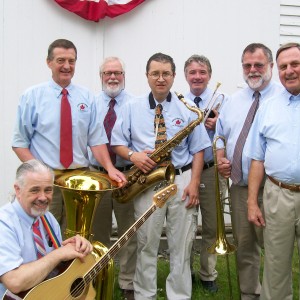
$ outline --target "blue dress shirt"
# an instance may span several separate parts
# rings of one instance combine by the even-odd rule
[[[111,145],[123,145],[129,147],[134,151],[139,152],[146,150],[155,150],[155,140],[154,123],[155,109],[150,107],[148,94],[147,96],[138,97],[122,106],[121,113],[117,120],[112,133]],[[200,123],[190,135],[183,139],[179,145],[172,150],[172,162],[176,168],[180,168],[192,162],[194,154],[208,147],[210,147],[211,143],[203,123]],[[169,140],[177,133],[197,118],[196,114],[190,110],[179,100],[175,94],[173,94],[170,102],[165,100],[162,104],[163,108],[163,114],[166,126],[167,138]],[[187,100],[191,106],[195,105]]]
[[[0,234],[1,238],[0,257],[0,276],[18,267],[23,264],[37,260],[35,245],[33,238],[32,225],[35,219],[29,216],[22,208],[17,199],[12,202],[8,203],[0,208]],[[61,243],[62,240],[60,228],[58,223],[54,217],[50,212],[46,212],[46,216],[58,239]],[[40,220],[40,228],[46,251],[48,253],[54,250],[54,248],[49,246],[49,237]],[[6,289],[0,282],[0,296],[1,300]]]
[[[100,115],[99,116],[100,119],[103,124],[103,122],[109,108],[109,104],[111,99],[107,94],[102,91],[99,95],[95,97],[96,109]],[[124,90],[119,94],[119,95],[114,98],[116,101],[116,105],[115,103],[114,109],[118,118],[121,108],[122,105],[130,100],[133,96]],[[117,155],[116,158],[116,162],[115,166],[118,167],[123,167],[127,165],[133,165],[130,161],[122,159],[121,157]],[[93,165],[100,166],[100,165],[93,156],[90,150],[89,151],[89,156],[90,164]]]
[[[32,87],[26,91],[21,97],[17,113],[17,119],[14,131],[12,147],[29,148],[34,157],[42,161],[54,169],[65,169],[60,162],[60,124],[61,90],[63,89],[52,80],[49,82]],[[67,87],[68,93],[68,99],[70,103],[72,112],[72,128],[73,150],[73,161],[69,168],[72,169],[83,167],[87,167],[89,164],[87,146],[94,146],[107,143],[107,137],[103,125],[100,120],[95,106],[94,97],[89,91],[84,88],[71,84]]]
[[[247,144],[245,146],[245,155],[254,160],[264,161],[264,165],[266,174],[273,177],[279,181],[290,184],[300,184],[300,95],[296,96],[291,95],[288,91],[285,90],[281,93],[276,95],[264,103],[259,109],[256,117],[249,133]]]
[[[247,86],[247,87],[234,93],[226,102],[222,110],[222,114],[219,116],[216,127],[216,131],[215,136],[224,136],[226,140],[226,145],[227,159],[232,162],[233,155],[235,146],[240,133],[243,126],[249,110],[254,100],[253,96],[254,92],[252,89]],[[267,99],[280,92],[283,88],[281,85],[275,82],[270,82],[260,93],[260,105]],[[243,180],[238,184],[243,185],[248,185],[248,174],[251,160],[245,156],[243,150],[242,160]],[[221,140],[220,139],[217,144],[218,149],[223,147]]]
[[[199,97],[203,100],[199,102],[199,108],[203,111],[207,108],[208,110],[213,106],[214,109],[219,102],[220,102],[220,107],[218,110],[220,114],[221,110],[221,109],[226,100],[227,96],[224,95],[224,99],[221,98],[223,98],[221,94],[217,93],[213,98],[217,101],[212,100],[213,90],[207,87]],[[207,163],[213,161],[213,155],[212,146],[211,146],[207,148],[206,147],[204,154],[204,161]],[[212,144],[214,138],[215,130],[207,129],[207,132],[210,138]],[[194,95],[190,92],[188,92],[185,96],[186,99],[188,99],[193,102],[196,96]]]

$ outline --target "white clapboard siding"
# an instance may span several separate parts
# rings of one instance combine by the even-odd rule
[[[296,0],[281,0],[280,9],[280,44],[283,44],[289,42],[296,42],[300,43],[300,1]]]

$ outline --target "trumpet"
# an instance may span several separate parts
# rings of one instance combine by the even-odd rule
[[[224,137],[218,136],[213,139],[213,151],[215,174],[215,187],[216,203],[217,225],[216,240],[211,246],[207,248],[208,253],[213,254],[222,255],[226,255],[226,261],[229,287],[230,299],[233,299],[233,293],[232,288],[231,275],[228,255],[232,253],[236,253],[237,247],[229,242],[227,238],[226,233],[224,218],[224,214],[230,214],[231,220],[232,228],[234,228],[232,213],[231,200],[229,186],[229,178],[226,179],[226,184],[227,196],[221,191],[220,186],[220,181],[218,171],[217,154],[216,156],[217,148],[217,142],[220,138],[223,141],[225,154],[226,156],[226,142]],[[236,273],[237,279],[238,292],[239,290],[239,281],[237,263],[237,258],[235,254]],[[234,244],[236,241],[234,230],[232,230],[233,234],[233,238]],[[228,211],[229,212],[225,211],[225,207],[228,207]]]
[[[217,84],[212,96],[207,106],[204,111],[204,116],[203,123],[205,123],[208,117],[209,118],[213,118],[215,117],[215,113],[212,111],[214,110],[218,111],[222,104],[225,97],[225,95],[223,94],[216,94],[217,91],[221,84],[220,82],[217,82]],[[218,102],[218,100],[221,96],[221,98]]]

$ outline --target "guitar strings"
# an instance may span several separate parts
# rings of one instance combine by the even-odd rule
[[[104,269],[111,258],[112,259],[117,253],[122,246],[119,245],[125,240],[128,240],[135,234],[137,230],[148,218],[156,209],[157,207],[154,203],[133,225],[129,230],[125,232],[121,238],[111,247],[109,251],[100,258],[99,262],[97,262],[95,266],[90,269],[83,277],[81,282],[70,292],[65,299],[73,299],[79,297],[85,289],[90,283],[93,280],[97,277],[102,269]],[[74,298],[73,295],[77,295]]]

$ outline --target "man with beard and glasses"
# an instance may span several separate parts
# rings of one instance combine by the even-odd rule
[[[100,66],[100,78],[102,86],[102,92],[96,98],[96,105],[101,113],[99,117],[103,122],[110,143],[110,139],[112,127],[108,128],[111,110],[114,110],[116,119],[123,104],[129,101],[132,96],[124,90],[125,84],[125,75],[124,64],[120,58],[116,57],[107,57]],[[112,197],[112,192],[107,192],[101,201],[98,208],[94,219],[93,230],[95,235],[95,239],[101,242],[109,248],[112,230],[112,214],[114,213],[116,218],[119,237],[123,235],[134,222],[134,207],[132,201],[125,203],[119,203]],[[119,253],[119,262],[120,268],[118,281],[124,297],[129,300],[133,298],[133,279],[135,271],[136,261],[136,236],[134,235]],[[117,156],[111,151],[109,143],[108,148],[112,157],[115,167],[122,172],[130,169],[132,165],[130,161],[122,159],[120,156]],[[99,170],[105,173],[105,169],[90,155],[91,170]]]
[[[222,113],[218,118],[215,136],[225,136],[227,157],[225,157],[224,145],[218,144],[217,156],[219,173],[226,178],[231,178],[232,182],[230,190],[232,202],[233,218],[232,217],[233,228],[237,241],[238,246],[237,251],[237,260],[241,294],[242,300],[255,299],[259,299],[261,288],[259,277],[260,265],[260,256],[261,246],[263,246],[262,231],[248,221],[247,203],[248,191],[248,173],[250,165],[250,160],[243,153],[243,147],[257,108],[259,104],[282,90],[282,86],[276,83],[271,81],[272,76],[273,60],[271,49],[260,43],[254,43],[247,46],[243,51],[242,58],[243,77],[248,86],[245,88],[234,93],[223,106]],[[262,205],[262,192],[263,186],[259,190],[259,204]]]
[[[40,283],[51,273],[60,262],[67,261],[76,258],[83,260],[86,255],[92,251],[93,247],[86,239],[78,235],[70,238],[62,242],[61,234],[59,225],[55,218],[48,210],[52,200],[54,173],[49,167],[37,160],[29,160],[21,165],[17,170],[15,184],[14,183],[15,195],[13,201],[0,208],[0,231],[1,235],[0,260],[0,296],[1,300],[6,288],[12,293],[16,294],[29,289]],[[40,249],[36,245],[33,227],[38,223],[40,235]]]

